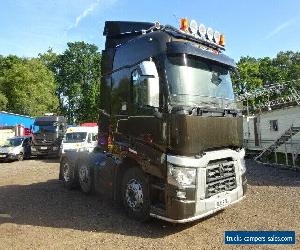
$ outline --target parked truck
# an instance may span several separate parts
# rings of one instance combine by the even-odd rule
[[[68,152],[62,157],[60,167],[60,178],[66,187],[70,189],[80,185],[82,191],[87,193],[95,191],[113,199],[121,201],[129,216],[142,221],[154,217],[176,223],[184,223],[205,217],[241,200],[245,196],[247,184],[245,164],[244,160],[242,115],[235,105],[231,77],[236,67],[234,61],[222,53],[225,48],[224,36],[217,32],[193,20],[189,23],[187,19],[182,19],[180,29],[157,23],[106,21],[103,33],[106,37],[105,50],[102,51],[102,64],[101,100],[99,119],[99,144],[92,153],[76,152]]]
[[[39,117],[35,119],[33,126],[32,136],[33,136],[31,151],[31,156],[56,156],[58,157],[62,140],[66,129],[66,121],[65,117],[61,116],[49,115]]]

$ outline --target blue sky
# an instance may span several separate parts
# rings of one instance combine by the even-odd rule
[[[242,56],[248,55],[256,57],[274,57],[278,52],[287,50],[300,51],[300,0],[264,0],[241,1],[236,0],[226,1],[217,0],[213,1],[189,0],[190,1],[172,0],[161,1],[123,0],[0,0],[0,54],[4,55],[13,54],[20,56],[33,57],[45,52],[50,47],[59,53],[65,50],[67,41],[83,41],[96,44],[100,50],[104,48],[105,39],[102,35],[104,22],[110,20],[159,21],[163,24],[170,24],[174,26],[179,26],[179,18],[184,17],[196,20],[225,34],[227,50],[226,54],[237,60]]]

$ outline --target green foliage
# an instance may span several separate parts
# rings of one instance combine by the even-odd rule
[[[100,80],[101,76],[100,67],[101,55],[95,45],[82,42],[68,43],[67,49],[61,54],[55,54],[51,48],[45,54],[39,54],[38,58],[32,59],[20,58],[16,56],[10,56],[4,57],[0,55],[0,109],[12,112],[34,116],[43,114],[49,112],[61,113],[67,117],[70,123],[90,122],[97,121],[98,115],[98,107],[100,92]]]
[[[250,57],[242,57],[238,63],[238,69],[240,76],[240,80],[237,84],[242,84],[238,86],[236,86],[236,91],[240,90],[241,92],[244,87],[246,87],[248,91],[259,87],[263,85],[263,81],[260,77],[260,67],[259,61],[254,58]]]
[[[63,54],[59,56],[57,79],[59,83],[58,93],[60,97],[62,111],[71,123],[77,123],[89,121],[90,122],[97,121],[98,115],[98,102],[100,91],[100,66],[101,56],[99,52],[97,52],[98,48],[94,45],[82,42],[75,42],[73,43],[68,43],[68,47]]]
[[[5,110],[7,105],[8,101],[5,95],[4,94],[0,92],[0,110]]]
[[[247,91],[251,91],[265,85],[285,82],[290,81],[293,86],[300,89],[299,81],[300,77],[300,52],[286,51],[288,52],[279,52],[276,57],[272,59],[267,57],[256,59],[252,57],[242,57],[237,64],[240,76],[239,80],[234,81],[235,93],[240,94],[243,90],[244,86]]]
[[[58,74],[59,55],[54,52],[53,52],[52,48],[49,48],[47,52],[43,54],[39,54],[38,58],[53,72],[55,76]]]
[[[34,116],[42,115],[47,112],[57,112],[58,104],[58,99],[55,94],[57,86],[55,82],[53,73],[38,59],[21,59],[14,57],[8,57],[2,60],[1,67],[2,67],[0,81],[1,93],[5,95],[5,99],[0,97],[0,102],[7,111]]]

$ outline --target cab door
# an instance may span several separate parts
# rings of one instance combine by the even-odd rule
[[[92,152],[97,145],[97,134],[93,133],[88,133],[87,146],[89,152]]]

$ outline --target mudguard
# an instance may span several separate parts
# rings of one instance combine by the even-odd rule
[[[117,174],[118,161],[110,154],[103,152],[77,152],[71,151],[66,153],[61,157],[61,162],[65,160],[69,162],[73,166],[75,170],[75,175],[78,176],[78,165],[80,162],[84,162],[88,164],[92,171],[91,170],[94,180],[94,190],[98,193],[109,198],[115,198],[115,192],[117,184],[116,178]],[[61,178],[62,168],[62,164],[61,164],[60,171],[60,180]]]

